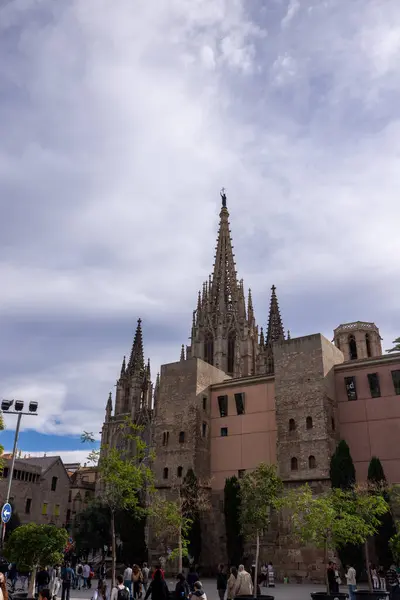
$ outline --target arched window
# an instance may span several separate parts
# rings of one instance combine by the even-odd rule
[[[168,479],[169,471],[169,470],[166,466],[163,470],[163,477],[164,479]]]
[[[178,466],[177,471],[177,477],[181,478],[183,473],[183,468],[182,466]]]
[[[355,338],[353,334],[351,334],[348,339],[349,347],[350,360],[356,360],[357,358],[357,346]]]
[[[228,351],[227,368],[227,372],[231,374],[233,373],[234,369],[235,356],[236,336],[236,332],[234,331],[230,331],[228,335]]]
[[[332,431],[335,431],[335,421],[333,417],[331,419],[331,425]]]
[[[308,416],[306,419],[306,429],[308,429],[308,430],[313,428],[313,421],[311,416]]]
[[[293,471],[297,471],[298,469],[298,461],[296,457],[292,457],[291,460],[291,470]]]
[[[309,468],[311,469],[315,469],[316,467],[316,461],[315,456],[311,455],[308,460]]]
[[[211,365],[213,365],[214,361],[214,341],[211,332],[207,332],[204,342],[204,361]]]
[[[179,434],[179,443],[184,443],[185,441],[185,432],[183,431],[182,430]]]
[[[289,431],[292,432],[296,430],[296,423],[294,419],[292,417],[289,421]]]
[[[372,356],[371,347],[371,342],[370,338],[369,333],[366,333],[365,335],[366,347],[367,353],[367,357],[371,357]]]

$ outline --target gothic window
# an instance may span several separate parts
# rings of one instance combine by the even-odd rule
[[[356,379],[354,376],[344,377],[345,384],[348,400],[353,401],[357,400]]]
[[[367,375],[368,379],[371,396],[372,398],[376,398],[381,396],[379,377],[380,376],[376,373],[371,373]]]
[[[292,457],[291,460],[291,471],[297,471],[298,469],[298,461],[296,457]]]
[[[179,434],[179,443],[181,443],[181,444],[185,442],[185,432],[183,431],[182,430]]]
[[[367,353],[367,357],[371,357],[372,356],[371,347],[371,343],[370,336],[367,332],[365,335],[366,347]]]
[[[166,466],[163,470],[163,477],[164,479],[168,479],[169,471],[167,467]]]
[[[234,331],[230,331],[228,335],[228,351],[227,372],[229,373],[233,373],[234,371],[235,356],[236,336],[236,332]]]
[[[308,429],[308,430],[313,428],[313,421],[311,416],[308,416],[306,419],[306,429]]]
[[[178,466],[177,471],[177,477],[181,478],[183,473],[183,468],[182,466]]]
[[[292,418],[290,419],[289,420],[289,431],[292,432],[296,430],[296,423],[294,419]]]
[[[229,396],[226,395],[222,396],[218,396],[218,401],[220,416],[225,418],[228,414],[228,397]]]
[[[245,412],[245,407],[244,402],[245,394],[243,393],[235,393],[234,395],[237,413],[237,415],[243,415]]]
[[[331,425],[332,431],[335,431],[335,420],[332,416],[331,421]]]
[[[348,339],[350,360],[355,360],[358,358],[357,351],[357,346],[355,338],[353,334],[351,334]]]
[[[212,334],[208,332],[205,337],[204,344],[204,361],[211,365],[213,365],[214,361],[214,342]]]
[[[164,431],[163,434],[163,446],[167,446],[169,441],[169,431]]]
[[[315,469],[316,467],[316,461],[315,456],[311,455],[308,460],[309,468],[311,469]]]

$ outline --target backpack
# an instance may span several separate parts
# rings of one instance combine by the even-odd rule
[[[118,590],[117,600],[130,600],[130,594],[129,590],[125,587],[121,589],[119,587]]]
[[[65,568],[63,574],[62,580],[63,578],[63,582],[71,582],[71,572],[69,568]]]
[[[77,572],[80,576],[83,572],[83,567],[80,565],[77,570]]]

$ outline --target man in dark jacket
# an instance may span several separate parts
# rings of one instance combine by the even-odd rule
[[[218,593],[220,600],[224,600],[225,595],[227,587],[227,574],[225,573],[225,569],[223,564],[220,564],[218,568],[217,581],[217,587]]]

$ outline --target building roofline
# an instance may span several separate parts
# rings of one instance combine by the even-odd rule
[[[261,375],[254,375],[243,377],[239,377],[237,378],[224,380],[223,382],[212,384],[210,387],[211,390],[222,389],[226,387],[248,385],[267,382],[274,381],[274,375],[269,375],[263,374]]]
[[[358,368],[365,366],[385,365],[387,364],[396,363],[400,361],[400,352],[396,353],[382,355],[378,357],[364,358],[359,359],[351,360],[335,365],[334,369],[337,371],[346,370],[350,367]]]

